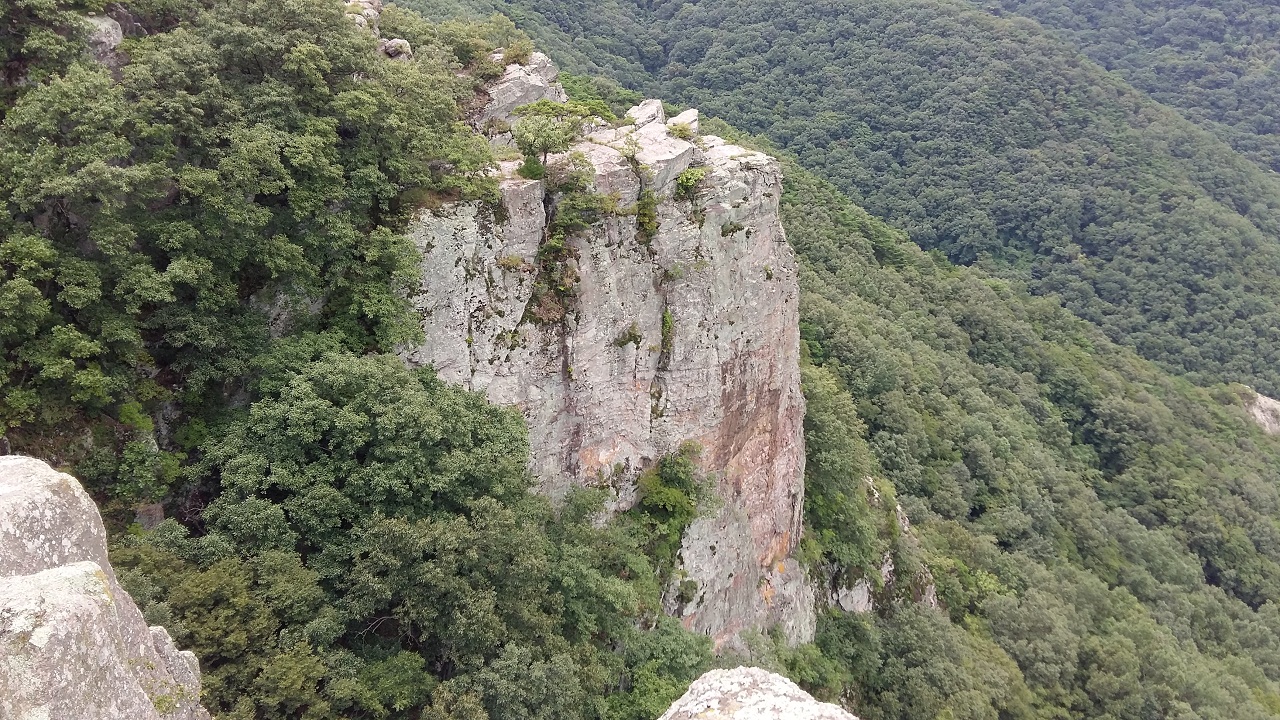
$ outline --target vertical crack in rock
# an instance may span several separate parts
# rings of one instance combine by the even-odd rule
[[[422,253],[422,292],[412,300],[421,314],[426,341],[403,354],[413,364],[435,366],[442,379],[485,393],[492,402],[519,408],[530,425],[531,471],[544,494],[557,501],[574,487],[606,485],[614,492],[610,510],[623,511],[636,503],[637,474],[688,440],[702,445],[702,464],[724,502],[688,527],[674,584],[693,582],[697,588],[687,603],[672,589],[666,609],[692,630],[713,636],[718,646],[735,642],[742,631],[779,625],[790,640],[808,640],[815,624],[813,591],[791,553],[799,540],[803,494],[803,399],[800,391],[797,268],[780,222],[781,170],[774,158],[697,133],[696,110],[667,121],[658,101],[648,101],[629,113],[634,125],[598,130],[547,163],[550,169],[575,157],[591,164],[591,191],[609,197],[619,210],[566,240],[577,277],[571,304],[560,322],[534,321],[533,293],[555,201],[545,183],[518,177],[516,161],[500,164],[501,211],[467,202],[421,213],[410,234]],[[535,58],[536,68],[508,67],[483,117],[510,121],[511,101],[564,100],[543,58]],[[649,192],[656,201],[657,230],[639,234],[638,204]]]

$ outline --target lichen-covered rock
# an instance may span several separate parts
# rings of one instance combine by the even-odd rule
[[[0,456],[0,718],[87,720],[123,718],[189,720],[205,720],[209,716],[199,705],[199,666],[193,653],[178,650],[162,627],[148,628],[139,610],[117,582],[107,558],[106,533],[95,505],[73,477],[55,471],[42,461],[18,456]]]
[[[671,128],[672,132],[680,132],[679,128],[683,128],[687,131],[695,134],[699,132],[699,111],[696,109],[689,109],[668,120],[666,124]]]
[[[350,0],[346,6],[346,15],[359,27],[367,29],[375,35],[379,35],[378,23],[383,7],[383,0]]]
[[[791,553],[799,539],[803,488],[802,396],[799,388],[797,266],[778,217],[782,173],[775,159],[710,137],[672,137],[655,100],[630,113],[640,124],[597,132],[548,163],[553,175],[576,157],[590,163],[592,189],[614,202],[619,210],[568,240],[573,295],[540,300],[534,296],[549,215],[557,201],[546,183],[514,177],[515,163],[505,164],[500,182],[501,211],[470,202],[423,213],[410,231],[422,254],[422,292],[415,297],[426,340],[405,353],[412,364],[433,365],[442,378],[485,393],[492,402],[521,408],[529,424],[533,471],[544,493],[557,500],[576,486],[611,488],[615,511],[636,503],[636,475],[689,440],[702,446],[701,462],[723,500],[686,530],[678,576],[667,594],[667,610],[723,646],[744,631],[778,625],[795,641],[811,637],[815,620],[812,591]],[[640,201],[656,199],[651,233],[639,227]],[[495,95],[488,116],[507,114],[516,105]]]
[[[854,716],[836,705],[819,702],[788,679],[761,669],[740,667],[732,670],[711,670],[692,684],[688,691],[670,707],[660,720],[858,720]]]
[[[111,69],[116,70],[123,64],[124,60],[117,51],[124,38],[124,32],[120,23],[114,18],[103,15],[91,15],[85,19],[90,27],[90,33],[88,37],[88,46],[90,54],[94,61]]]
[[[666,123],[665,111],[661,101],[656,99],[647,99],[627,112],[626,116],[637,129],[653,123]]]
[[[407,40],[401,39],[380,39],[377,46],[379,51],[385,56],[391,59],[406,62],[412,60],[413,56],[411,45]]]

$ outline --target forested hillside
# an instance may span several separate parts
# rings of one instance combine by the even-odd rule
[[[1267,169],[1280,171],[1280,18],[1273,4],[1265,2],[1199,2],[1192,0],[1169,2],[1089,2],[1078,0],[1009,0],[996,3],[977,3],[982,7],[1033,18],[1082,49],[1089,57],[1161,102],[1179,109],[1184,116],[1214,131],[1242,154]]]
[[[1250,426],[1231,388],[1201,389],[1165,374],[1047,300],[1028,297],[1001,280],[944,263],[855,207],[835,189],[793,166],[784,200],[788,232],[802,260],[802,331],[811,367],[806,374],[808,552],[875,580],[882,549],[891,551],[898,582],[879,591],[898,600],[873,618],[831,612],[821,620],[815,647],[782,656],[779,663],[825,698],[844,698],[862,718],[1260,718],[1280,716],[1280,592],[1274,520],[1280,516],[1280,443]],[[888,536],[879,530],[863,477],[886,478],[913,521],[914,537]],[[915,601],[931,579],[946,613],[929,610]]]
[[[572,4],[511,2],[511,12],[554,36],[550,21],[587,36],[565,60],[585,55],[620,81],[699,108],[773,139],[873,213],[908,231],[916,242],[963,264],[978,262],[1002,275],[1026,282],[1035,294],[1055,294],[1074,313],[1163,366],[1198,381],[1234,380],[1280,393],[1280,308],[1280,179],[1250,163],[1212,135],[1134,90],[1027,21],[993,18],[964,4],[935,0],[814,3],[783,0],[713,0],[709,2],[648,4],[612,2],[586,12]]]
[[[660,613],[660,578],[702,482],[688,456],[667,457],[646,477],[652,500],[602,526],[597,493],[574,494],[557,510],[531,492],[520,416],[402,364],[394,350],[417,333],[406,302],[416,251],[401,232],[413,209],[461,199],[493,200],[492,151],[460,118],[480,83],[501,71],[489,52],[530,48],[507,21],[432,23],[404,10],[384,10],[381,28],[413,44],[412,62],[392,61],[330,0],[137,0],[128,6],[139,26],[115,72],[84,57],[83,6],[23,0],[0,9],[5,70],[0,149],[0,328],[5,376],[0,404],[9,446],[75,471],[104,506],[114,534],[113,564],[148,616],[201,656],[207,707],[223,718],[654,719],[713,661],[709,643]],[[1275,181],[1220,143],[1026,25],[922,0],[824,4],[705,1],[697,5],[541,5],[531,30],[590,69],[669,91],[791,148],[782,218],[800,259],[807,455],[803,556],[816,583],[870,581],[875,613],[823,612],[815,643],[791,649],[759,637],[752,656],[869,720],[933,718],[1280,718],[1280,444],[1245,418],[1245,387],[1210,382],[1225,377],[1280,388]],[[174,516],[152,532],[125,527],[135,505],[158,501]],[[577,77],[569,83],[580,101],[617,99],[616,88]],[[576,24],[591,39],[572,48],[550,22]],[[859,208],[848,192],[904,227],[898,231]],[[901,533],[894,502],[913,522]],[[918,602],[934,586],[940,607]]]

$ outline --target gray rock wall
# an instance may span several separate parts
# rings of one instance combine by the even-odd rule
[[[702,468],[713,476],[722,502],[689,527],[682,550],[682,573],[668,593],[667,611],[724,645],[743,631],[780,624],[791,639],[805,640],[814,632],[813,596],[791,553],[800,537],[803,487],[803,405],[798,372],[798,292],[795,261],[780,224],[781,171],[775,159],[697,132],[696,111],[666,122],[660,102],[650,100],[630,113],[631,126],[599,130],[548,163],[551,177],[575,158],[589,162],[593,191],[611,197],[619,210],[568,241],[576,281],[561,318],[533,298],[549,217],[559,199],[543,182],[517,177],[515,162],[502,165],[500,210],[469,202],[422,213],[411,234],[422,253],[422,291],[414,298],[427,340],[404,353],[411,364],[433,365],[443,379],[486,393],[491,401],[521,408],[531,429],[532,469],[544,493],[556,500],[576,486],[610,487],[616,511],[634,505],[636,475],[688,440],[702,445]],[[541,64],[524,72],[509,69],[486,117],[509,118],[508,97],[560,99]],[[657,198],[658,231],[647,238],[638,232],[636,205],[644,192]],[[679,193],[679,177],[693,167],[704,175],[691,196]]]
[[[118,584],[107,558],[106,532],[95,505],[76,480],[33,458],[4,456],[0,458],[0,718],[18,720],[160,720],[206,720],[210,716],[199,706],[200,680],[197,660],[192,653],[178,650],[162,627],[148,627],[131,598]]]

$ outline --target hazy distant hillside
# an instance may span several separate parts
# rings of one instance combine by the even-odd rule
[[[976,3],[983,8],[1025,15],[1060,33],[1098,63],[1118,73],[1157,100],[1179,109],[1185,116],[1213,130],[1238,151],[1268,169],[1280,170],[1280,8],[1273,2],[1214,2],[1206,0],[1181,0],[1097,2],[1090,0],[1006,0]]]

